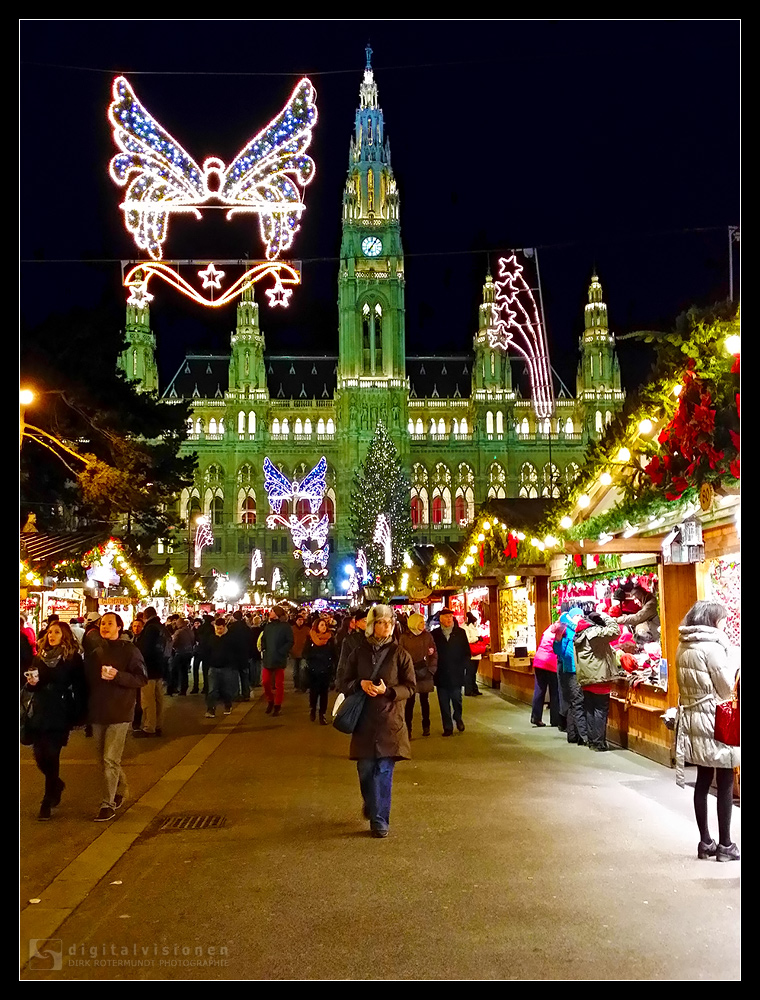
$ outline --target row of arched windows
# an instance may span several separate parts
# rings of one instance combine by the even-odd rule
[[[204,435],[209,436],[224,435],[225,431],[224,417],[217,419],[212,417],[207,421],[202,417],[194,418],[188,418],[188,432],[192,435]],[[255,436],[257,425],[255,411],[247,413],[241,410],[238,414],[237,431],[239,435]],[[279,419],[274,418],[271,425],[271,433],[275,435],[288,436],[291,431],[291,425],[288,418]],[[313,431],[313,425],[310,418],[303,419],[297,418],[292,426],[293,433],[297,435],[311,435]],[[335,434],[334,420],[321,418],[316,423],[316,434]]]

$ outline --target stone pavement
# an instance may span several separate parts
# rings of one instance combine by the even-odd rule
[[[568,744],[555,729],[532,729],[527,706],[507,702],[493,692],[465,700],[466,732],[443,740],[436,709],[431,738],[414,733],[413,760],[397,765],[389,839],[371,839],[361,818],[356,766],[347,759],[349,738],[308,721],[307,696],[289,690],[281,717],[266,716],[261,700],[237,705],[229,718],[205,719],[202,696],[174,697],[169,706],[163,739],[128,741],[125,763],[131,797],[112,824],[94,824],[101,788],[92,742],[76,731],[62,759],[65,795],[51,822],[35,821],[43,784],[28,748],[21,748],[20,935],[22,980],[736,980],[740,978],[740,864],[698,860],[690,789],[677,789],[673,771],[623,750],[600,755]],[[221,826],[160,831],[163,820],[221,816]],[[741,847],[740,812],[736,808],[732,833]]]

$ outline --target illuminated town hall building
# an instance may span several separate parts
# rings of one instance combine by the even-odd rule
[[[337,356],[275,356],[268,354],[252,287],[242,294],[229,355],[187,355],[168,386],[159,388],[148,306],[128,305],[122,370],[165,399],[192,399],[193,415],[186,451],[198,453],[196,483],[180,497],[182,519],[202,513],[210,518],[215,542],[203,551],[201,572],[223,571],[250,588],[252,552],[259,549],[263,564],[257,574],[276,595],[298,599],[319,593],[342,593],[343,566],[356,555],[349,536],[348,513],[353,477],[381,420],[395,443],[410,483],[410,515],[416,543],[456,542],[463,537],[478,505],[490,497],[550,497],[574,477],[588,445],[623,404],[618,361],[600,283],[593,275],[584,314],[575,398],[563,391],[550,402],[550,416],[540,416],[532,399],[521,393],[508,353],[492,345],[497,283],[487,274],[471,350],[467,331],[462,331],[463,354],[443,356],[407,356],[405,346],[405,280],[398,191],[375,80],[368,60],[361,87],[342,208],[342,235],[338,278],[339,320]],[[290,479],[302,479],[324,455],[327,463],[326,490],[321,511],[331,519],[329,575],[316,584],[294,557],[289,532],[265,526],[269,507],[262,468],[266,456]],[[189,569],[186,548],[170,556],[177,574]]]

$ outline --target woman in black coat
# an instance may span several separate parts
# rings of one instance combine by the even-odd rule
[[[32,709],[25,727],[26,739],[31,738],[35,762],[45,778],[45,790],[38,816],[39,821],[51,818],[51,809],[59,804],[65,785],[59,775],[61,750],[68,742],[69,733],[73,727],[84,723],[86,715],[87,693],[83,661],[78,644],[68,624],[64,622],[53,622],[40,641],[37,655],[25,675],[27,680],[21,697],[26,701],[31,700]]]

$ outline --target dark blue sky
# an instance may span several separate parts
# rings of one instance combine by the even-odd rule
[[[728,295],[728,226],[739,224],[739,21],[58,21],[27,21],[20,27],[20,272],[22,320],[32,323],[76,305],[109,304],[115,325],[124,325],[119,260],[136,256],[118,209],[121,193],[107,176],[108,162],[115,151],[106,117],[114,74],[126,74],[144,105],[199,161],[214,153],[228,161],[282,106],[300,75],[308,74],[316,86],[319,120],[310,151],[317,163],[316,177],[304,194],[307,207],[293,255],[304,262],[303,281],[290,312],[261,310],[269,351],[337,351],[337,274],[342,192],[367,40],[374,50],[373,63],[401,199],[402,236],[406,255],[408,353],[469,350],[487,261],[510,247],[538,246],[552,363],[574,389],[575,353],[590,272],[597,266],[615,332],[667,327],[690,304],[706,305]],[[195,308],[163,286],[152,309],[163,384],[175,372],[186,346],[225,349],[235,320],[232,307],[221,317]],[[166,257],[261,255],[256,227],[245,217],[224,227],[174,218]],[[638,377],[642,353],[629,342],[620,346],[625,381]]]

